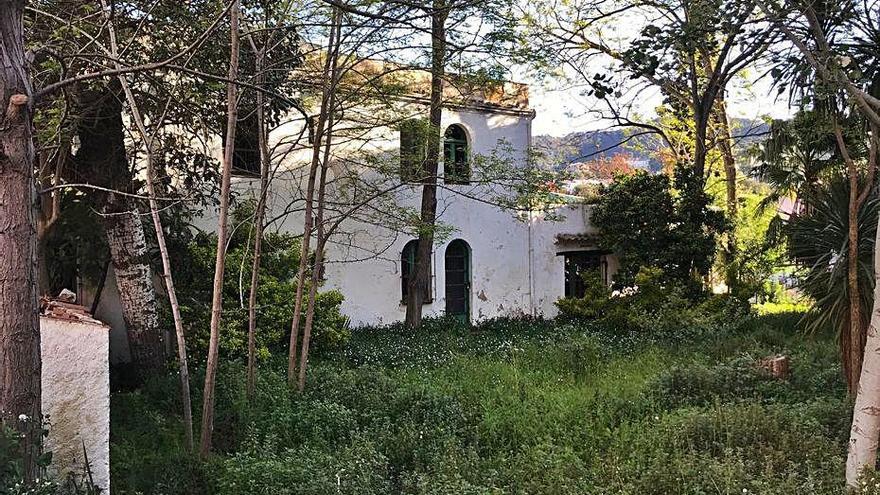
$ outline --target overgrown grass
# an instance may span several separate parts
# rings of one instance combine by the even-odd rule
[[[654,333],[543,321],[498,320],[472,330],[444,321],[432,321],[417,333],[394,327],[356,332],[348,347],[314,364],[305,395],[287,392],[282,362],[264,364],[259,372],[258,396],[252,405],[244,399],[244,370],[238,362],[223,365],[218,382],[216,455],[206,463],[195,462],[183,449],[174,376],[155,381],[140,391],[115,394],[112,399],[112,482],[116,493],[342,494],[829,494],[842,492],[842,473],[850,409],[841,380],[833,337],[797,332],[797,314],[723,317],[682,328],[670,323]],[[781,352],[792,357],[792,373],[788,380],[776,380],[755,367],[757,359]]]

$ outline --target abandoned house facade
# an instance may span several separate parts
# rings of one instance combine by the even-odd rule
[[[445,84],[437,197],[437,233],[432,251],[430,284],[425,289],[424,316],[452,315],[469,322],[504,316],[555,316],[558,298],[583,296],[582,270],[598,270],[609,284],[617,265],[613,255],[598,248],[596,233],[589,220],[589,206],[562,196],[551,214],[516,210],[499,205],[498,198],[508,193],[500,177],[511,175],[504,170],[527,167],[530,156],[534,111],[529,106],[527,85],[501,82],[488,89]],[[370,194],[355,190],[393,191],[353,214],[337,205],[326,216],[340,221],[327,246],[323,271],[324,290],[337,289],[345,296],[342,310],[354,326],[387,324],[404,320],[407,285],[413,267],[418,240],[414,229],[397,218],[417,214],[421,203],[422,183],[407,181],[406,172],[412,152],[419,156],[417,122],[427,120],[429,99],[426,90],[409,93],[404,106],[397,107],[384,124],[363,125],[368,118],[375,120],[380,111],[355,102],[342,112],[346,118],[334,131],[334,144],[328,168],[327,194],[333,204],[360,204],[357,199]],[[303,197],[312,149],[298,150],[277,145],[289,137],[309,133],[301,120],[294,120],[274,130],[269,140],[276,154],[284,156],[267,195],[268,217],[281,219],[267,228],[301,235],[304,215],[290,206]],[[242,195],[258,196],[259,182],[253,161],[240,160],[233,186]],[[416,72],[411,87],[427,88],[426,73]],[[217,224],[213,216],[204,217],[205,229]]]
[[[558,298],[583,296],[582,271],[597,269],[609,284],[617,266],[614,254],[599,249],[596,233],[589,220],[589,206],[561,194],[549,217],[547,209],[534,213],[502,206],[498,199],[511,192],[499,177],[510,175],[508,170],[529,166],[534,111],[529,106],[527,85],[500,82],[489,87],[466,88],[448,83],[444,88],[441,154],[438,173],[437,235],[432,251],[430,284],[425,289],[424,316],[452,315],[470,323],[503,316],[555,316]],[[404,320],[408,278],[412,272],[417,244],[415,229],[405,221],[420,210],[422,183],[409,181],[405,172],[411,152],[420,153],[418,127],[428,117],[427,73],[409,70],[410,86],[420,89],[397,99],[392,112],[363,102],[354,90],[333,130],[333,144],[327,168],[328,225],[334,225],[325,253],[322,290],[339,290],[345,298],[341,308],[353,327],[388,324]],[[312,153],[314,115],[300,114],[274,127],[270,134],[272,180],[267,197],[267,230],[302,235],[303,206]],[[259,153],[245,118],[239,120],[241,144],[237,138],[232,188],[239,201],[259,197]],[[111,326],[111,360],[127,361],[127,339],[112,273],[108,277],[96,316]],[[206,231],[216,230],[216,212],[208,210],[196,222],[196,228]],[[222,157],[222,138],[210,144],[212,155]]]

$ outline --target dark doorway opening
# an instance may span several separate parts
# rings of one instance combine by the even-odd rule
[[[445,258],[445,281],[446,313],[465,322],[470,322],[471,260],[471,253],[469,245],[465,241],[458,239],[453,241],[446,247]]]

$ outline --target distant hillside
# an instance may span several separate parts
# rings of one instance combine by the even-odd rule
[[[571,163],[588,161],[601,157],[609,158],[619,154],[630,154],[633,159],[633,166],[652,171],[658,171],[661,165],[657,158],[657,152],[664,145],[656,134],[639,134],[643,131],[636,129],[625,130],[624,129],[607,130],[576,132],[560,137],[542,135],[533,137],[533,147],[544,155],[548,166],[560,171]],[[737,152],[741,153],[760,141],[768,126],[764,122],[734,119],[733,124]]]

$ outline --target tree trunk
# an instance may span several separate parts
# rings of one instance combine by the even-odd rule
[[[332,79],[330,85],[330,91],[328,121],[324,145],[324,155],[322,161],[318,187],[316,223],[316,245],[307,305],[305,326],[303,332],[303,337],[298,380],[298,390],[302,392],[305,386],[311,335],[313,327],[317,291],[321,281],[321,270],[326,242],[324,226],[325,197],[327,174],[331,153],[335,105],[335,86],[338,81],[336,63],[338,52],[334,51],[332,55],[331,69]],[[336,22],[338,23],[339,17],[337,12]]]
[[[322,263],[325,244],[323,220],[324,202],[324,197],[328,164],[325,156],[325,161],[321,169],[318,197],[318,211],[316,221],[317,226],[316,233],[316,245],[307,305],[305,327],[304,327],[298,379],[298,391],[302,392],[305,386],[311,335],[313,327],[317,292],[321,279],[320,268]],[[327,148],[330,148],[330,138],[328,134]]]
[[[719,131],[719,147],[722,157],[725,174],[727,216],[732,228],[727,234],[727,262],[725,280],[729,292],[733,293],[738,283],[737,248],[735,230],[738,214],[737,191],[737,171],[732,146],[732,141],[728,116],[726,110],[726,104],[723,91],[718,96],[717,106]]]
[[[859,197],[859,176],[858,167],[852,159],[848,151],[839,122],[835,118],[832,123],[837,144],[846,164],[849,183],[847,245],[847,286],[849,337],[844,348],[849,350],[849,355],[843,357],[848,361],[844,367],[847,372],[847,383],[850,394],[855,394],[858,389],[858,383],[861,371],[864,343],[866,338],[862,316],[860,290],[858,278],[858,262],[859,250],[858,227]]]
[[[120,75],[118,79],[130,108],[133,120],[146,148],[147,159],[146,183],[149,199],[149,207],[163,266],[163,275],[174,322],[176,333],[181,384],[181,395],[183,410],[186,446],[189,452],[193,451],[194,445],[189,374],[184,329],[172,273],[171,264],[156,197],[155,184],[154,147],[152,137],[147,130],[136,100],[124,75]],[[112,54],[118,58],[118,45],[115,28],[107,0],[102,0],[103,11],[107,20],[108,31],[110,36]],[[121,63],[116,62],[117,68],[121,68]]]
[[[865,468],[874,468],[876,464],[876,457],[880,432],[880,370],[880,282],[874,286],[874,298],[870,324],[868,328],[861,372],[856,394],[846,467],[846,484],[850,491],[858,491],[858,478]],[[875,280],[880,280],[880,219],[878,219],[878,227],[875,239],[874,274]]]
[[[256,307],[263,232],[269,177],[269,165],[268,128],[266,124],[263,109],[263,92],[257,92],[256,98],[261,171],[260,180],[260,191],[254,218],[255,237],[250,290],[248,304],[248,346],[247,379],[246,393],[249,400],[253,400],[255,394],[256,380],[256,347],[255,343],[256,325]],[[266,79],[263,70],[264,50],[257,56],[256,67],[258,84],[262,85]]]
[[[145,235],[139,213],[136,209],[128,211],[129,206],[127,201],[121,201],[118,196],[110,199],[102,221],[104,226],[128,337],[132,360],[142,378],[161,372],[164,365],[165,355],[159,323],[156,293],[153,284]]]
[[[143,226],[135,202],[124,194],[95,193],[92,198],[103,212],[102,219],[116,281],[133,361],[141,378],[154,374],[164,367],[165,353],[162,333],[159,327],[158,305]],[[90,183],[124,193],[135,193],[134,178],[126,153],[120,89],[118,82],[114,82],[97,90],[83,89],[78,95],[79,122],[77,132],[81,143],[74,160],[78,173]]]
[[[210,337],[203,394],[202,425],[200,447],[200,454],[203,459],[210,455],[212,441],[214,412],[214,396],[219,346],[219,334],[222,314],[223,292],[223,281],[225,268],[231,174],[233,160],[237,119],[237,87],[235,82],[238,76],[239,54],[239,23],[240,5],[239,0],[235,0],[230,9],[230,64],[228,74],[227,101],[227,124],[222,173],[217,238],[215,271],[213,284],[212,313],[210,325]]]
[[[445,75],[446,41],[445,23],[448,13],[445,0],[434,0],[431,13],[432,35],[431,91],[429,117],[430,126],[427,147],[427,156],[425,161],[418,243],[415,259],[415,266],[408,285],[408,295],[406,303],[405,325],[414,329],[421,325],[424,299],[423,288],[429,286],[431,274],[431,257],[434,240],[434,227],[436,223],[437,195],[437,177],[440,148],[443,95],[443,82]]]
[[[331,90],[326,84],[330,79],[332,64],[330,54],[335,52],[339,37],[338,24],[335,20],[338,14],[334,11],[334,20],[329,34],[327,56],[323,70],[323,80],[325,84],[322,93],[322,99],[316,126],[306,194],[303,235],[296,281],[296,289],[290,339],[288,369],[288,384],[292,389],[297,381],[297,346],[302,310],[303,294],[307,271],[311,236],[313,228],[313,218],[315,183],[320,162],[321,145],[323,141],[328,114],[333,110],[329,107]]]
[[[36,287],[35,228],[34,203],[32,114],[29,105],[31,91],[24,51],[23,22],[24,0],[0,1],[0,218],[0,307],[0,421],[19,430],[22,435],[22,449],[25,484],[30,485],[37,476],[36,460],[41,431],[40,336]],[[27,416],[27,421],[19,421],[20,414]]]

